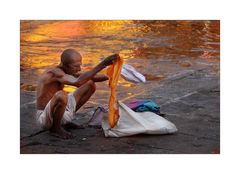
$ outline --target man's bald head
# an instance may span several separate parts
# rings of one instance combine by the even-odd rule
[[[61,63],[64,65],[68,65],[68,64],[73,62],[77,60],[82,58],[80,54],[80,53],[73,49],[66,49],[66,51],[65,49],[61,55]]]

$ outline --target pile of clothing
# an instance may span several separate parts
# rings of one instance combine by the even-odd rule
[[[122,58],[114,65],[110,66],[106,73],[109,77],[109,86],[111,89],[111,93],[109,101],[109,108],[101,106],[96,109],[92,117],[89,121],[88,126],[98,128],[102,128],[106,137],[118,137],[129,136],[142,133],[149,134],[169,134],[177,132],[177,129],[175,125],[166,119],[161,116],[160,112],[160,106],[152,100],[133,100],[125,104],[121,102],[116,100],[116,94],[115,92],[117,84],[118,79],[120,75],[120,71],[119,68],[121,68],[121,76],[126,80],[135,83],[145,83],[146,81],[145,77],[140,73],[136,71],[136,69],[129,65],[123,64]]]
[[[132,101],[128,103],[127,102],[127,106],[133,110],[133,111],[138,112],[144,112],[148,111],[156,113],[158,115],[160,115],[160,106],[153,101],[151,100],[134,100]]]

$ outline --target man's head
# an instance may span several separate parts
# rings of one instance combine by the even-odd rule
[[[66,51],[65,49],[61,55],[61,66],[65,73],[73,75],[80,71],[81,71],[82,59],[81,55],[75,50],[73,49],[66,49]]]

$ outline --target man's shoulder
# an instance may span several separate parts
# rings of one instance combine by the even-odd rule
[[[54,77],[58,77],[57,78],[61,77],[65,75],[65,72],[61,69],[58,67],[54,67],[56,68],[53,68],[47,71],[47,73],[48,73],[54,76]]]

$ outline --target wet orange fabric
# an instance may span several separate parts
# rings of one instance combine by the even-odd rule
[[[120,57],[114,64],[109,66],[107,70],[107,75],[109,78],[109,86],[111,89],[111,94],[109,100],[109,113],[108,118],[110,127],[113,128],[116,124],[118,120],[119,116],[118,110],[116,104],[116,89],[119,77],[121,72],[123,61],[122,57],[121,59]]]

